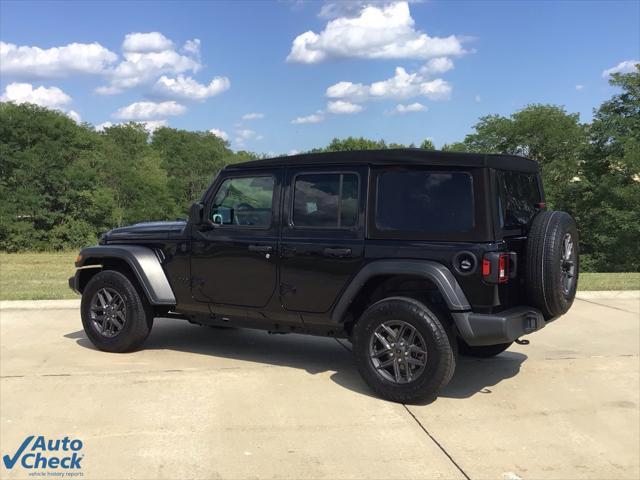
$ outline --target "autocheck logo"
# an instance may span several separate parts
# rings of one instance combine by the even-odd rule
[[[84,443],[79,439],[70,439],[68,436],[61,439],[48,439],[41,435],[40,436],[30,435],[25,438],[17,450],[13,455],[4,455],[3,460],[4,464],[7,469],[13,469],[17,464],[26,469],[77,470],[81,469],[81,462],[84,456],[81,452]],[[61,471],[58,475],[64,475]]]

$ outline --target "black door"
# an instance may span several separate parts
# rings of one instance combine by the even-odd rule
[[[203,302],[250,307],[262,307],[267,304],[276,289],[277,275],[277,234],[279,219],[278,210],[281,180],[281,172],[275,171],[237,174],[229,173],[219,178],[206,201],[205,214],[210,222],[193,228],[191,265],[192,295],[195,300]]]
[[[366,187],[366,167],[327,169],[288,169],[286,175],[286,190],[283,212],[280,251],[280,292],[282,304],[286,310],[318,313],[327,312],[331,307],[351,276],[358,271],[364,260],[364,202]]]

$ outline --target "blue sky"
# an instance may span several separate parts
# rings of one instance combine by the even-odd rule
[[[495,113],[506,115],[530,103],[558,103],[588,122],[593,108],[612,95],[605,70],[624,70],[640,57],[640,1],[509,2],[499,1],[352,2],[348,3],[303,1],[169,2],[1,2],[0,7],[0,37],[2,44],[0,87],[3,100],[30,101],[62,110],[93,125],[136,120],[193,130],[224,131],[232,146],[273,155],[325,145],[334,137],[361,136],[406,144],[431,138],[436,145],[463,139],[480,116]],[[242,119],[251,112],[256,119]]]

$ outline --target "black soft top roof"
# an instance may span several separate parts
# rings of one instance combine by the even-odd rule
[[[434,151],[412,148],[402,149],[366,150],[302,154],[264,159],[229,165],[225,170],[236,170],[260,168],[268,168],[284,166],[313,166],[343,164],[351,164],[413,166],[420,165],[435,166],[470,167],[483,167],[534,173],[538,171],[538,162],[518,155],[486,154]]]

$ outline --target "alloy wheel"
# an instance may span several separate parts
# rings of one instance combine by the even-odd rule
[[[112,338],[119,334],[122,330],[126,322],[126,312],[125,303],[121,295],[114,289],[105,287],[97,291],[92,298],[90,308],[90,315],[92,323],[97,332],[106,337]]]
[[[561,280],[562,290],[565,297],[568,296],[574,285],[575,280],[576,260],[575,250],[573,243],[573,239],[570,233],[568,233],[563,237],[561,263]]]
[[[386,380],[399,384],[406,384],[418,378],[425,369],[427,361],[427,348],[423,336],[409,323],[398,320],[391,320],[383,323],[377,327],[370,339],[369,353],[372,364],[377,374]]]

